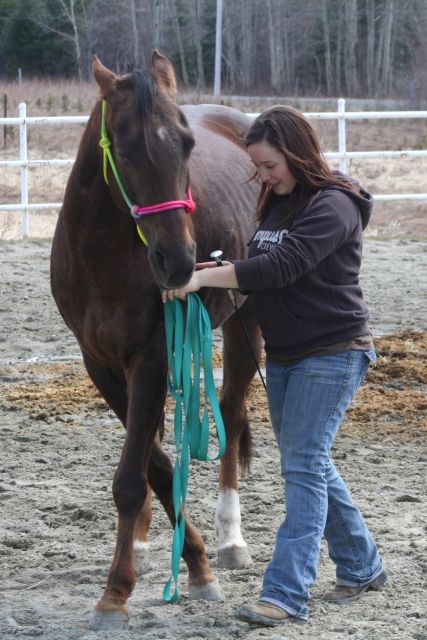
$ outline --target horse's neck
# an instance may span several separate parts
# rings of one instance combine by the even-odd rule
[[[64,201],[64,213],[70,233],[77,238],[92,236],[94,244],[98,240],[101,245],[105,242],[105,236],[109,236],[111,240],[108,244],[110,251],[116,247],[120,251],[123,244],[127,246],[135,241],[135,226],[125,204],[120,208],[115,203],[110,192],[110,186],[104,181],[102,152],[99,146],[99,137],[100,120],[95,108],[83,134],[77,155],[67,186]]]

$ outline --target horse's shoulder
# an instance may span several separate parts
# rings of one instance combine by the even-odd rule
[[[224,137],[239,145],[244,145],[244,140],[252,122],[251,118],[239,110],[221,105],[205,104],[199,105],[185,105],[181,107],[186,116],[191,127],[205,129]]]

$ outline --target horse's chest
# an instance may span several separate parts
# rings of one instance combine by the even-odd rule
[[[109,305],[90,305],[81,326],[81,335],[80,339],[83,349],[99,362],[111,368],[122,368],[124,363],[136,355],[142,354],[151,346],[156,329],[162,322],[162,317],[158,317],[152,313],[147,314],[141,299],[141,308],[130,305],[121,305],[117,303]]]

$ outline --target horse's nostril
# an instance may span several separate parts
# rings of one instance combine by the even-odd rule
[[[189,252],[178,245],[179,246],[168,246],[167,248],[159,247],[153,248],[149,256],[151,267],[155,280],[162,286],[169,288],[177,288],[182,286],[189,281],[195,265],[195,259],[191,251]]]

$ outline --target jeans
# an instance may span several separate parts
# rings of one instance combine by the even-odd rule
[[[307,603],[310,596],[309,589],[315,580],[322,536],[326,537],[330,557],[336,565],[337,583],[349,586],[361,586],[376,578],[383,570],[381,558],[359,510],[353,503],[348,490],[330,458],[330,450],[344,415],[366,374],[370,361],[375,361],[375,351],[353,350],[336,354],[307,357],[291,367],[267,362],[267,388],[271,420],[280,451],[281,473],[285,483],[286,516],[278,530],[275,550],[264,577],[261,599],[280,606],[292,615],[307,620],[308,612]]]

